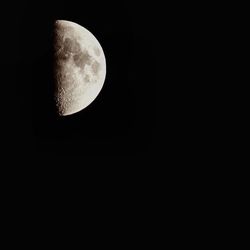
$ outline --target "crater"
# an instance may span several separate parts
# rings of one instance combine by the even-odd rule
[[[90,82],[90,77],[87,73],[84,77],[84,79],[86,82]]]
[[[59,58],[63,60],[67,60],[69,57],[70,56],[69,53],[62,53],[64,52],[60,53],[60,54]]]
[[[96,60],[92,65],[92,69],[95,75],[96,74],[99,72],[100,66],[100,62],[99,64]]]

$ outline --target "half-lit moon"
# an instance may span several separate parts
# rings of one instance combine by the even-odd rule
[[[104,84],[106,73],[106,62],[103,50],[100,44],[94,36],[93,34],[83,27],[75,23],[68,21],[59,20],[55,22],[54,31],[54,69],[55,91],[55,99],[57,111],[59,115],[64,116],[78,112],[88,106],[99,94]]]

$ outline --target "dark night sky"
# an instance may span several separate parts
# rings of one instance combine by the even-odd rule
[[[15,3],[4,4],[1,8],[1,22],[6,24],[1,32],[5,34],[5,39],[1,39],[2,55],[2,65],[5,69],[1,82],[7,89],[3,97],[6,107],[2,121],[5,147],[20,154],[47,156],[52,155],[56,157],[62,155],[115,155],[150,154],[153,146],[153,137],[155,118],[156,61],[153,46],[153,40],[155,36],[150,18],[152,9],[144,4],[135,6],[133,1],[99,1],[61,1],[56,0],[49,3],[42,1],[19,1]],[[107,66],[107,74],[103,89],[96,100],[84,110],[74,115],[58,119],[52,114],[51,91],[51,71],[50,67],[51,37],[51,25],[55,19],[62,19],[76,22],[91,31],[99,41],[102,46],[106,56]]]

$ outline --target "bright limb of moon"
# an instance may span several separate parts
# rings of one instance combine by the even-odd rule
[[[83,27],[73,22],[61,20],[56,20],[54,28],[54,69],[55,91],[55,101],[58,114],[62,116],[70,115],[80,111],[85,108],[91,103],[93,102],[100,92],[104,84],[106,73],[106,62],[103,50],[100,44],[93,34]]]

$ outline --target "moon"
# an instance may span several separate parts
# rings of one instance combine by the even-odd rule
[[[71,21],[57,20],[54,24],[54,40],[53,44],[54,50],[54,62],[53,67],[55,88],[54,95],[57,113],[61,116],[67,116],[78,112],[90,105],[96,98],[102,89],[106,75],[106,59],[102,48],[100,44],[93,34],[85,28]]]

